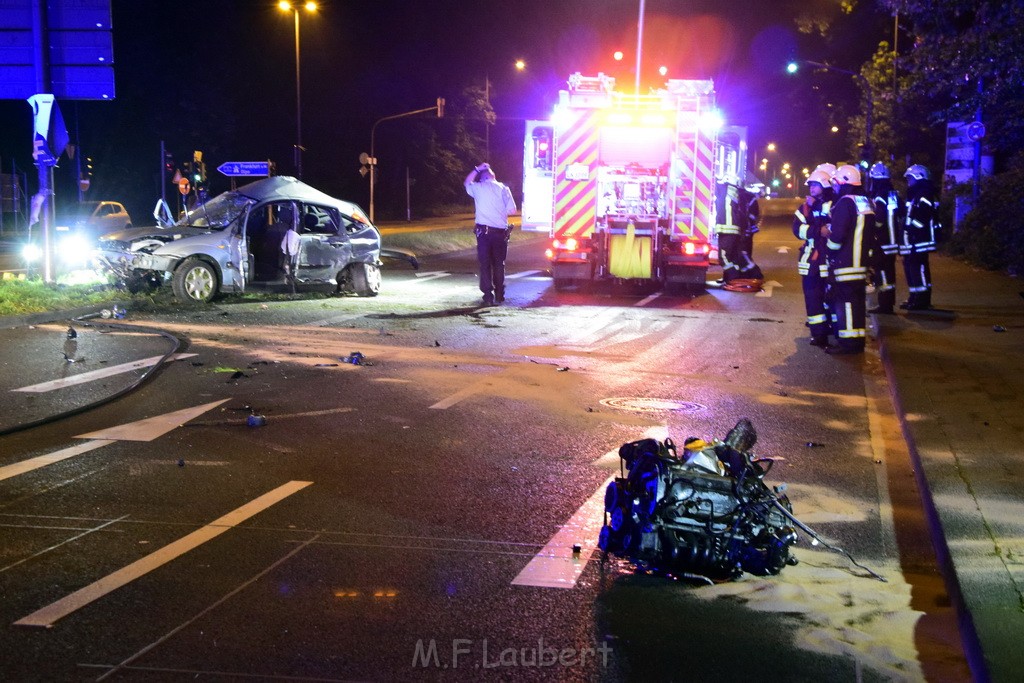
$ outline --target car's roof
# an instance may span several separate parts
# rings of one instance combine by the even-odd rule
[[[286,200],[292,200],[333,205],[337,206],[352,216],[364,216],[363,212],[356,204],[333,197],[293,177],[287,176],[272,176],[237,188],[237,192],[258,202]]]

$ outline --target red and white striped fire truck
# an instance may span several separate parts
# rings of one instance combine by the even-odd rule
[[[664,88],[645,95],[616,92],[614,78],[601,74],[590,78],[577,73],[570,78],[549,121],[527,121],[524,156],[523,229],[550,230],[551,243],[547,253],[556,289],[598,279],[651,280],[662,285],[703,285],[714,249],[714,201],[716,180],[736,182],[745,175],[746,159],[745,128],[723,129],[711,80],[669,80]]]

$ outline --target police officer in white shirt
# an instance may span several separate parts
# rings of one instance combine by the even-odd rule
[[[508,224],[508,217],[517,213],[517,208],[509,188],[496,180],[494,173],[488,163],[483,163],[469,172],[464,182],[467,193],[475,199],[475,233],[477,241],[477,252],[480,275],[479,286],[483,296],[483,305],[488,306],[503,302],[505,293],[504,281],[505,277],[504,268],[511,228]]]

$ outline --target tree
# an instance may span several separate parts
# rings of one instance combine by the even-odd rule
[[[979,111],[990,133],[985,142],[1005,158],[1024,147],[1024,120],[1016,116],[1024,102],[1024,90],[1020,85],[1024,80],[1024,6],[1020,3],[985,0],[884,0],[884,5],[898,14],[901,26],[907,28],[914,36],[913,47],[899,58],[897,67],[910,75],[909,90],[919,102],[928,102],[929,118],[936,123],[951,120],[973,120]]]

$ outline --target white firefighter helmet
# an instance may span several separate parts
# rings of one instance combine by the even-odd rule
[[[823,187],[828,187],[830,183],[831,174],[824,170],[815,170],[810,173],[808,178],[805,182],[805,184],[809,184],[813,182],[819,183]]]
[[[857,166],[846,164],[839,167],[833,175],[833,178],[839,185],[846,184],[857,186],[861,186],[861,173]]]
[[[917,180],[926,180],[930,178],[930,174],[926,167],[919,164],[914,164],[907,169],[904,176],[909,178],[913,178]]]
[[[891,178],[889,168],[882,162],[875,162],[870,168],[868,175],[870,178],[877,179],[887,179]]]
[[[837,167],[833,164],[825,162],[827,163],[822,163],[815,167],[814,171],[823,171],[827,173],[831,177],[835,172]]]

